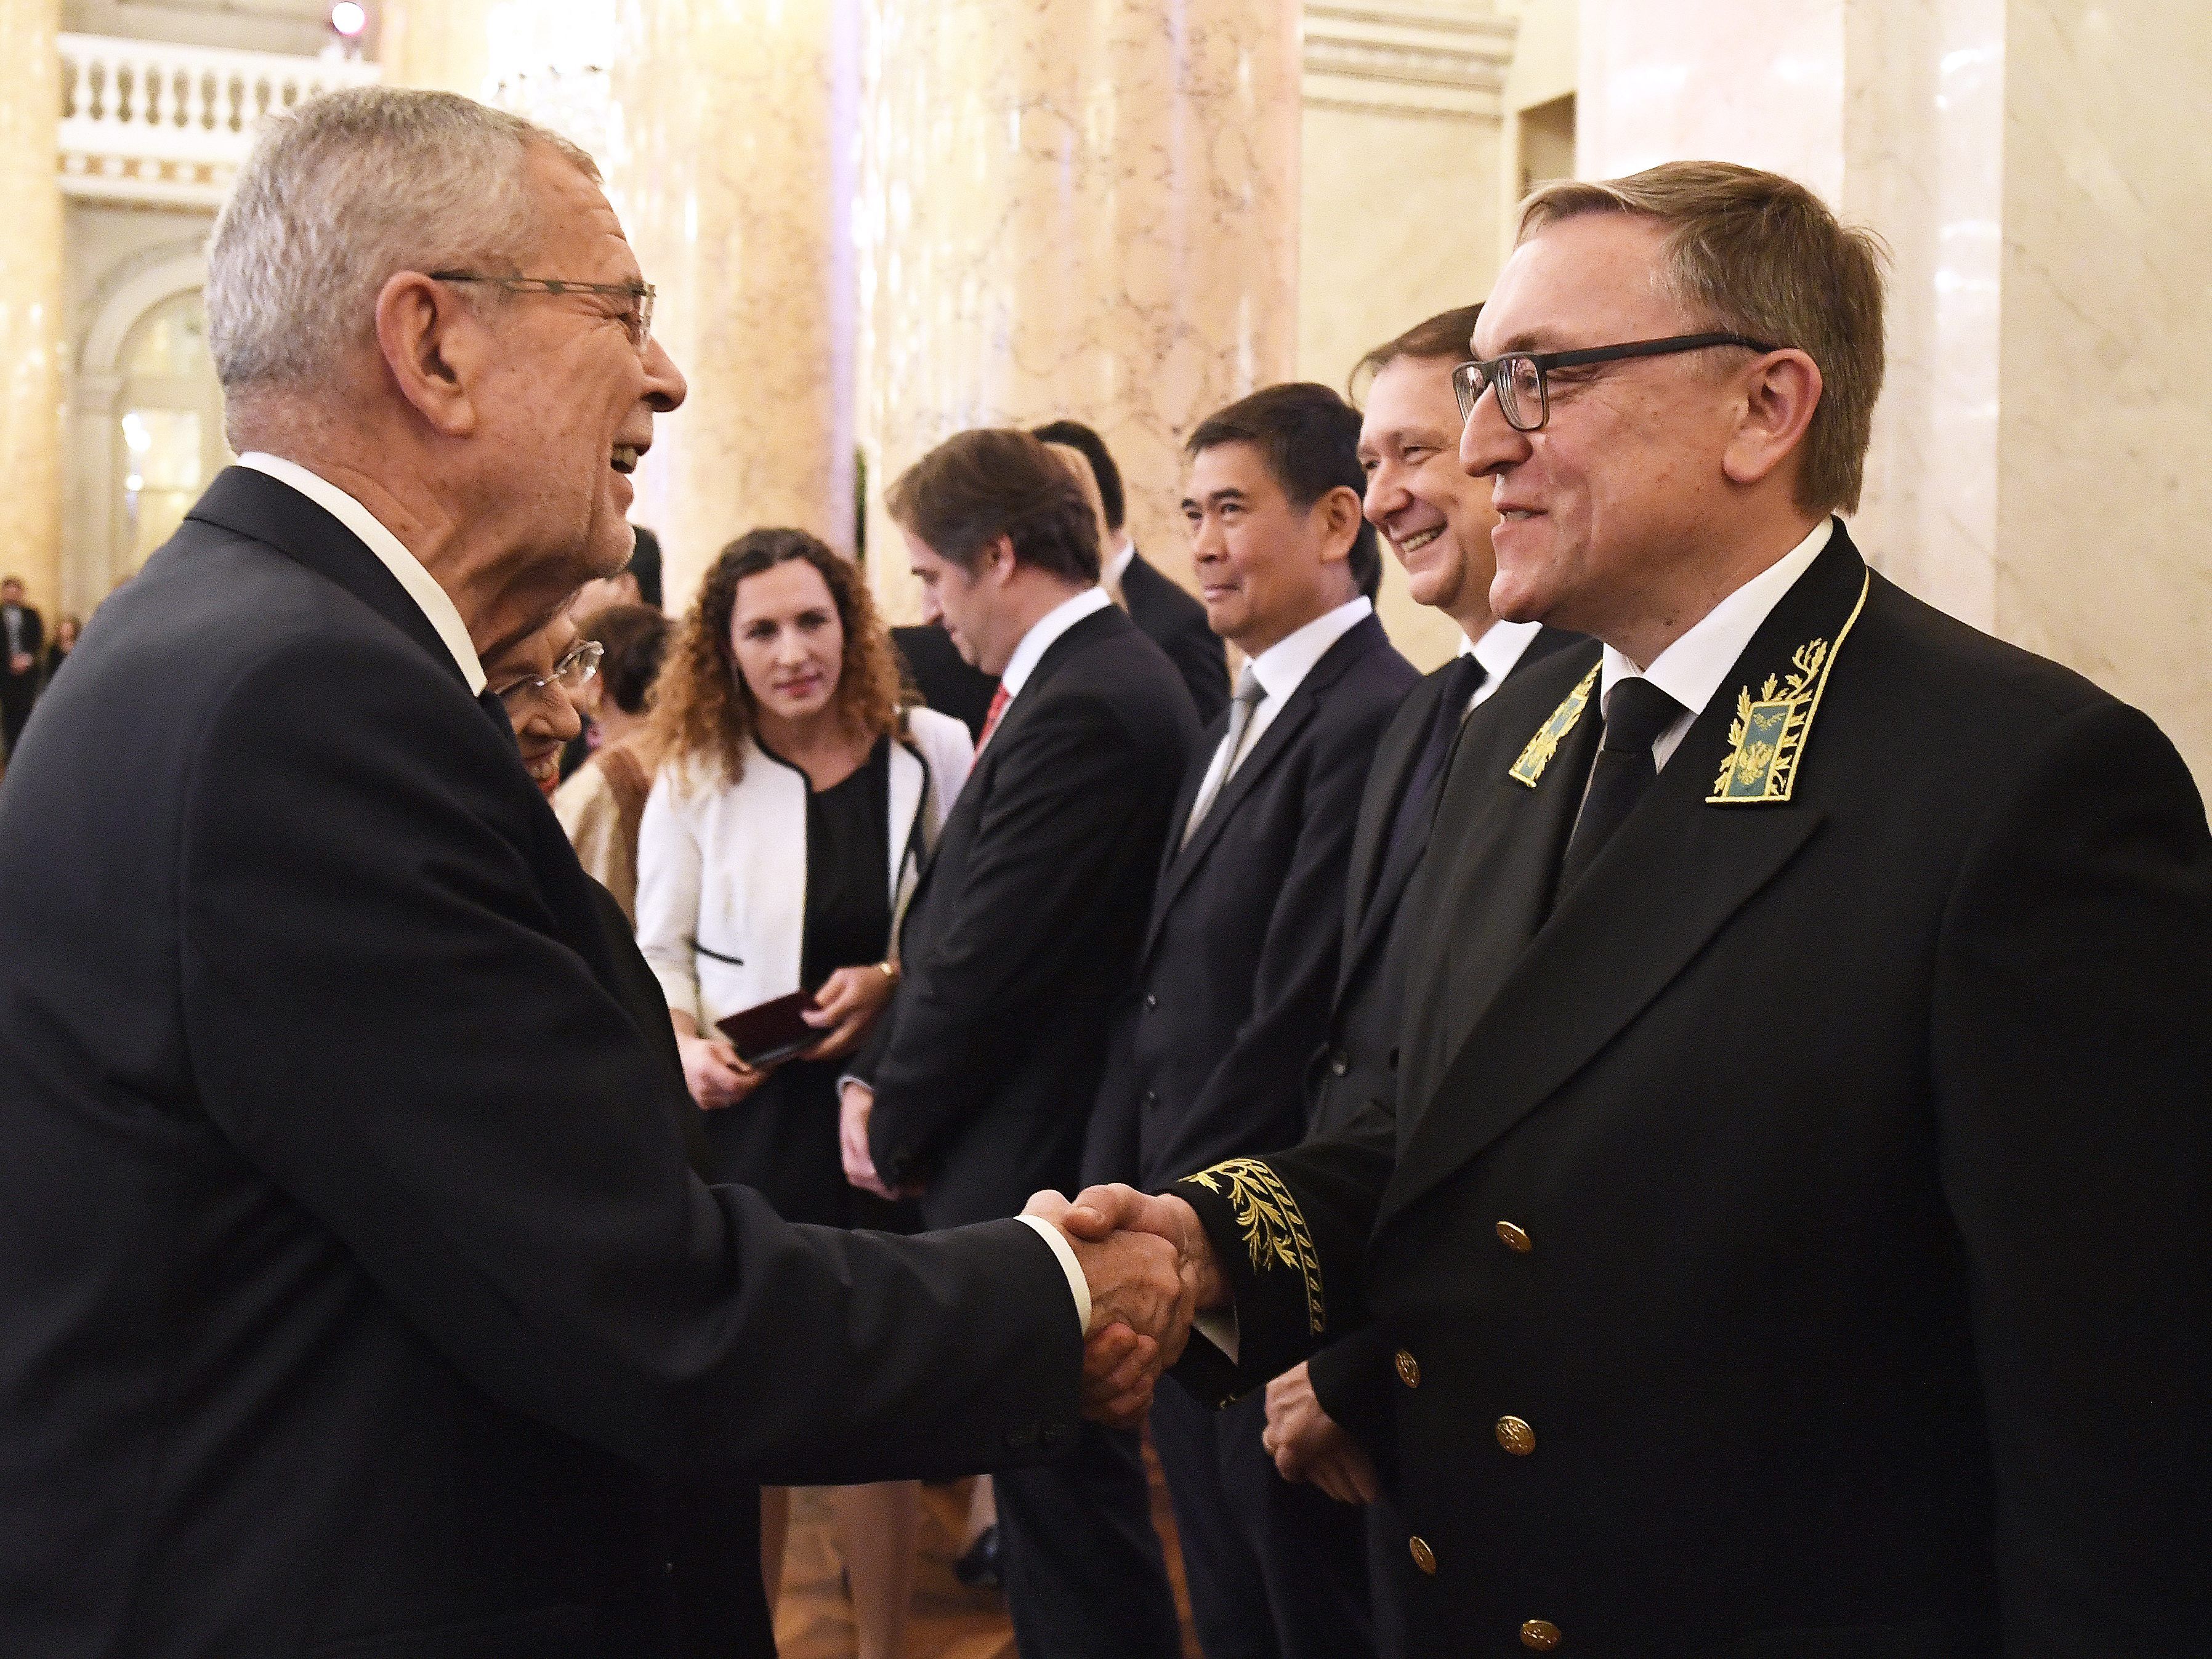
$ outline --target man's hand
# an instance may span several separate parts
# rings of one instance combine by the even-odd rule
[[[1055,1192],[1035,1194],[1023,1213],[1050,1221],[1066,1237],[1085,1274],[1091,1299],[1091,1327],[1085,1339],[1081,1401],[1085,1414],[1111,1427],[1127,1427],[1143,1419],[1159,1375],[1180,1353],[1188,1339],[1192,1307],[1176,1251],[1164,1240],[1136,1231],[1121,1232],[1100,1226],[1096,1215],[1086,1219],[1085,1231],[1103,1235],[1093,1240],[1071,1227],[1069,1201]]]
[[[10,672],[18,675],[28,673],[35,665],[35,659],[27,653],[18,653],[10,657]]]
[[[855,1050],[869,1026],[890,1000],[896,982],[883,968],[871,965],[839,969],[815,992],[814,1006],[800,1015],[809,1026],[825,1030],[825,1036],[804,1052],[803,1057],[815,1061],[841,1059]]]
[[[1301,1363],[1269,1382],[1266,1391],[1266,1425],[1261,1440],[1285,1480],[1309,1480],[1332,1498],[1353,1505],[1372,1504],[1379,1494],[1379,1482],[1371,1458],[1350,1433],[1327,1414],[1312,1389],[1307,1363]]]
[[[840,1115],[840,1141],[842,1161],[850,1185],[890,1200],[917,1195],[925,1189],[919,1182],[896,1188],[890,1188],[876,1170],[869,1139],[869,1127],[875,1094],[867,1085],[848,1079],[842,1088]]]
[[[729,1042],[720,1037],[703,1037],[679,1030],[676,1035],[687,1086],[696,1103],[705,1111],[724,1109],[741,1102],[765,1080],[767,1071],[745,1066]]]
[[[1231,1299],[1210,1240],[1188,1201],[1171,1194],[1147,1195],[1122,1184],[1088,1188],[1073,1200],[1062,1229],[1074,1237],[1099,1242],[1118,1231],[1140,1231],[1165,1240],[1176,1247],[1179,1267],[1194,1312],[1228,1307]]]

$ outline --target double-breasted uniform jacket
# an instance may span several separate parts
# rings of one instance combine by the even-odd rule
[[[648,797],[640,836],[637,938],[672,1008],[689,1012],[706,1031],[728,1016],[800,988],[807,893],[807,777],[796,768],[748,742],[744,767],[733,782],[696,758],[661,769]],[[888,756],[885,888],[893,919],[893,937],[968,773],[973,747],[963,724],[950,715],[920,708],[908,710]]]
[[[1303,1079],[1336,980],[1347,850],[1375,742],[1418,678],[1370,614],[1330,644],[1229,776],[1208,812],[1183,842],[1180,836],[1226,727],[1226,716],[1207,729],[1184,779],[1129,1000],[1120,1017],[1085,1155],[1084,1180],[1158,1183],[1221,1158],[1296,1139],[1304,1120]]]
[[[1104,606],[1077,621],[1046,650],[974,763],[908,906],[899,937],[902,982],[850,1069],[875,1091],[869,1138],[878,1169],[894,1182],[921,1182],[923,1218],[937,1227],[1013,1214],[1040,1188],[1073,1189],[1103,1056],[1105,1015],[1126,992],[1176,793],[1198,732],[1187,691],[1166,656],[1121,611]]]
[[[2151,721],[2075,675],[1945,617],[1871,574],[1840,530],[1771,614],[1634,812],[1555,910],[1550,893],[1599,738],[1596,647],[1559,654],[1504,690],[1480,740],[1462,747],[1441,810],[1457,824],[1454,857],[1425,866],[1407,898],[1429,918],[1412,944],[1397,1125],[1210,1170],[1184,1183],[1235,1285],[1241,1373],[1196,1340],[1185,1374],[1224,1393],[1370,1322],[1392,1346],[1413,1651],[1710,1656],[2201,1655],[2212,1650],[2212,1602],[2201,1559],[2212,1469],[2212,840],[2186,768]]]
[[[0,1652],[58,1659],[111,1654],[629,1659],[672,1652],[676,1635],[647,1475],[815,1483],[945,1472],[1033,1458],[1073,1425],[1080,1335],[1054,1253],[1018,1222],[915,1241],[787,1224],[744,1188],[704,1187],[684,1164],[686,1101],[642,963],[521,767],[503,714],[472,701],[459,665],[392,571],[323,507],[258,471],[229,469],[86,635],[0,796]]]
[[[1413,917],[1401,903],[1422,856],[1392,858],[1394,827],[1440,702],[1455,676],[1449,663],[1423,678],[1404,700],[1378,742],[1362,794],[1347,866],[1340,957],[1326,1035],[1308,1066],[1306,1104],[1308,1135],[1325,1136],[1347,1127],[1365,1110],[1395,1113],[1399,1028],[1402,1003],[1404,938]],[[1387,1454],[1389,1350],[1371,1328],[1315,1353],[1310,1378],[1324,1410],[1378,1452]],[[1547,628],[1530,639],[1507,674],[1510,680],[1582,637]],[[1498,695],[1494,691],[1464,722],[1486,718]]]

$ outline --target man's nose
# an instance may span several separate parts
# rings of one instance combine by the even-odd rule
[[[646,400],[658,413],[672,412],[684,401],[688,394],[687,380],[657,338],[648,338],[644,361],[647,378]]]
[[[1530,453],[1527,435],[1514,428],[1504,420],[1494,387],[1486,387],[1463,427],[1458,453],[1463,471],[1473,477],[1494,476],[1526,458]]]
[[[942,614],[936,592],[933,588],[925,586],[921,592],[921,611],[922,620],[925,623],[941,624]]]
[[[1370,479],[1363,504],[1364,517],[1379,528],[1384,527],[1389,518],[1403,508],[1410,497],[1395,468],[1386,463],[1378,465]]]

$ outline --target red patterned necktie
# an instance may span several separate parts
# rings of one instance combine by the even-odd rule
[[[975,749],[978,753],[988,742],[994,732],[1011,699],[1009,693],[1002,683],[996,690],[988,708],[985,722]]]

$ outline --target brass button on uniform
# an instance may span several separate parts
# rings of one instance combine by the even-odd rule
[[[1520,1627],[1520,1639],[1524,1646],[1539,1652],[1549,1652],[1559,1647],[1562,1638],[1560,1630],[1554,1625],[1544,1620],[1529,1620]]]
[[[1395,1355],[1395,1361],[1397,1375],[1403,1384],[1409,1389],[1419,1388],[1421,1373],[1418,1363],[1408,1351],[1401,1349]]]
[[[1349,1058],[1344,1050],[1339,1048],[1333,1051],[1329,1056],[1328,1067],[1333,1075],[1341,1078],[1349,1072]]]
[[[1437,1570],[1435,1556],[1428,1544],[1417,1534],[1409,1540],[1409,1549],[1412,1558],[1419,1570],[1425,1575],[1434,1576]]]
[[[1532,1427],[1524,1420],[1514,1416],[1508,1415],[1500,1418],[1494,1427],[1498,1442],[1504,1449],[1515,1455],[1526,1456],[1534,1451],[1535,1438]]]
[[[1512,1223],[1501,1220],[1495,1224],[1495,1232],[1499,1239],[1509,1249],[1516,1254],[1528,1254],[1532,1250],[1533,1245],[1528,1234],[1520,1227]]]

